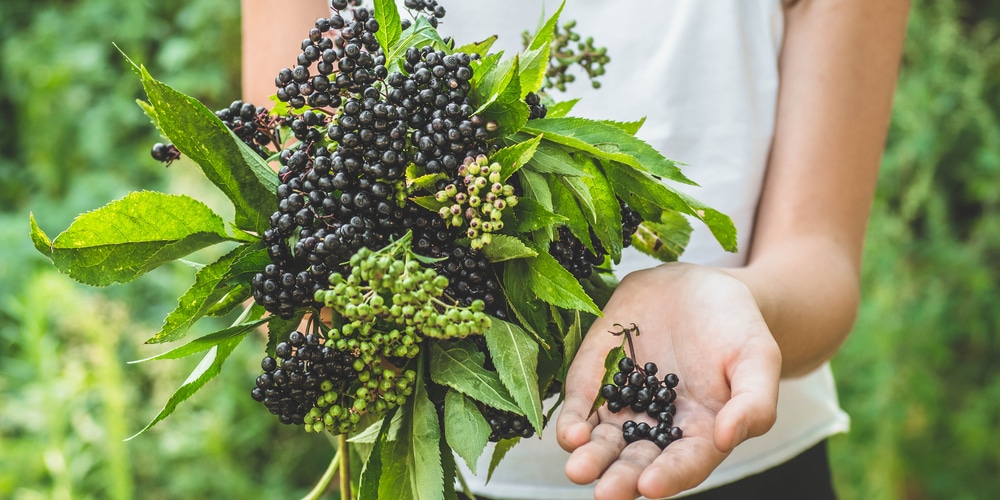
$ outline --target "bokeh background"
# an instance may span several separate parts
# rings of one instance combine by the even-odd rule
[[[220,376],[151,431],[127,443],[122,440],[144,426],[194,367],[197,359],[126,364],[164,349],[143,345],[193,279],[193,268],[170,264],[127,286],[91,289],[62,276],[33,248],[28,237],[28,212],[53,237],[78,215],[139,188],[195,195],[225,214],[225,206],[190,164],[179,162],[167,169],[149,158],[149,146],[159,138],[135,103],[142,89],[110,42],[114,41],[159,78],[218,109],[239,96],[239,0],[3,0],[0,13],[0,498],[294,498],[308,492],[334,453],[329,442],[280,425],[248,397],[260,356],[260,342],[243,342]],[[834,361],[843,405],[853,416],[852,432],[832,439],[831,452],[839,491],[844,499],[983,499],[1000,493],[1000,278],[1000,3],[969,0],[914,0],[901,78],[866,251],[863,304],[855,331]],[[212,325],[200,325],[193,334],[209,332]]]

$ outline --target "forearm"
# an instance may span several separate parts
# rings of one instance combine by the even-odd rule
[[[805,374],[832,356],[851,330],[859,301],[859,280],[863,242],[889,121],[892,97],[898,70],[908,7],[906,0],[803,0],[787,11],[785,40],[780,62],[781,80],[774,140],[747,267],[730,271],[750,287],[783,354],[783,377]]]
[[[242,73],[243,99],[256,105],[270,108],[274,104],[267,98],[275,93],[274,78],[281,68],[293,66],[300,51],[300,43],[308,34],[317,18],[330,16],[329,3],[322,0],[242,0]]]

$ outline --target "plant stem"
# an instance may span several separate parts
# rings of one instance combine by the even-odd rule
[[[327,469],[313,489],[302,498],[302,500],[316,500],[322,497],[337,471],[341,461],[342,454],[340,449],[338,448]]]
[[[344,500],[353,498],[351,490],[350,463],[350,454],[346,434],[341,434],[338,439],[338,454],[344,458],[340,462],[340,487],[341,499]]]

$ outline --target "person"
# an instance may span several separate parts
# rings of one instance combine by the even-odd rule
[[[573,114],[615,120],[647,119],[638,135],[668,156],[686,162],[685,173],[701,184],[688,192],[732,217],[738,229],[739,253],[725,254],[704,227],[696,227],[682,262],[659,265],[634,253],[626,254],[616,270],[623,280],[587,335],[567,375],[565,399],[554,429],[546,429],[541,440],[526,440],[511,450],[488,484],[480,476],[465,476],[474,492],[492,498],[658,498],[681,494],[696,498],[835,498],[824,448],[826,437],[847,430],[848,418],[839,407],[828,362],[850,332],[858,305],[862,247],[889,118],[909,7],[907,0],[674,0],[568,1],[561,18],[577,20],[577,31],[607,46],[612,59],[600,90],[569,87],[583,97]],[[647,441],[625,444],[620,430],[625,414],[588,413],[601,382],[604,355],[621,340],[605,333],[616,323],[641,325],[642,334],[635,339],[637,355],[680,377],[677,422],[685,436],[662,450]],[[244,0],[244,65],[246,98],[257,99],[272,93],[267,76],[294,59],[303,28],[263,20],[278,18],[258,0]],[[439,30],[462,43],[496,32],[509,51],[518,48],[520,29],[531,28],[542,1],[514,0],[502,2],[453,2]],[[272,2],[299,14],[305,29],[325,11],[321,0]],[[295,33],[283,43],[273,29]]]

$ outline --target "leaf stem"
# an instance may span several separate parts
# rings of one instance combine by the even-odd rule
[[[340,474],[340,489],[341,499],[349,499],[353,498],[351,490],[350,463],[350,457],[346,433],[338,436],[338,455],[343,457],[339,464]]]
[[[320,479],[311,491],[304,496],[301,500],[316,500],[322,497],[337,471],[341,461],[342,454],[340,449],[338,448],[328,467]]]

